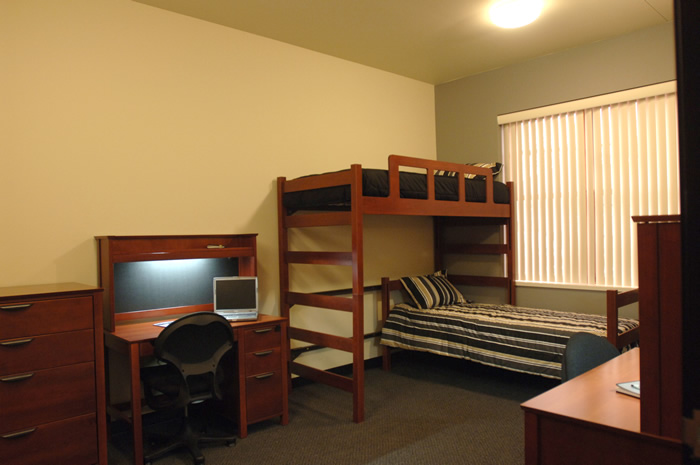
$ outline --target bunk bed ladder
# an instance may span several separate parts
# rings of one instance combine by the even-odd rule
[[[283,194],[285,190],[285,178],[278,178],[278,198],[279,260],[281,315],[289,319],[289,338],[319,346],[352,353],[352,376],[348,377],[322,370],[292,361],[291,352],[288,357],[290,361],[289,373],[352,393],[353,397],[353,421],[357,423],[364,421],[364,288],[363,265],[363,217],[361,197],[362,173],[359,164],[351,167],[352,186],[360,186],[352,189],[351,198],[352,206],[351,211],[315,213],[298,213],[292,216],[288,215],[283,205]],[[294,292],[290,290],[289,264],[326,265],[352,266],[352,297],[343,297],[313,293]],[[352,246],[350,252],[289,251],[288,229],[347,225],[351,226]],[[292,326],[291,309],[296,305],[313,307],[352,313],[352,337],[348,338]]]

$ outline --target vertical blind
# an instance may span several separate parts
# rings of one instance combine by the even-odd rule
[[[636,229],[631,219],[633,215],[679,214],[680,209],[675,82],[658,85],[499,117],[505,174],[506,180],[514,182],[515,222],[516,278],[520,282],[615,287],[637,287]]]

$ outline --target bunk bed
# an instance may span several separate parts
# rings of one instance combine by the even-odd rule
[[[305,365],[294,360],[290,352],[290,373],[350,392],[353,396],[353,422],[364,421],[364,298],[363,219],[365,215],[412,215],[433,217],[435,232],[435,266],[440,270],[443,250],[452,253],[497,255],[504,257],[503,276],[450,276],[456,283],[467,285],[492,285],[504,288],[509,303],[515,303],[515,289],[513,275],[511,185],[494,181],[493,171],[485,167],[390,155],[387,170],[363,169],[359,163],[341,171],[306,176],[290,180],[283,177],[277,178],[278,227],[281,315],[288,318],[295,305],[352,313],[352,336],[348,338],[294,326],[294,320],[290,318],[289,338],[316,346],[341,350],[352,354],[352,376],[345,376]],[[347,293],[350,297],[333,294],[296,292],[290,289],[290,268],[296,264],[349,266],[352,270],[352,286]],[[350,226],[351,246],[349,251],[307,251],[289,250],[289,232],[298,228],[312,228],[342,225]],[[454,224],[488,224],[503,227],[502,242],[497,244],[455,244],[443,239],[442,230]]]
[[[382,353],[384,370],[391,369],[391,348],[426,352],[454,358],[459,358],[513,371],[560,380],[564,350],[568,339],[577,332],[589,332],[606,338],[621,351],[636,344],[639,337],[639,322],[633,319],[619,318],[619,309],[638,301],[637,289],[621,293],[616,290],[608,290],[606,297],[606,316],[521,307],[511,305],[474,303],[469,301],[452,285],[444,274],[438,272],[434,275],[406,277],[396,280],[382,277]],[[392,307],[390,303],[391,293],[400,289],[403,299]]]

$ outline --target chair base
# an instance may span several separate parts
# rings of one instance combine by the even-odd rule
[[[183,449],[187,449],[192,456],[194,460],[195,465],[205,465],[205,458],[199,447],[210,445],[226,445],[230,447],[234,445],[237,438],[234,436],[213,436],[203,435],[194,429],[189,421],[184,421],[180,431],[175,435],[159,435],[166,443],[144,455],[144,464],[149,465],[160,458],[176,450]]]

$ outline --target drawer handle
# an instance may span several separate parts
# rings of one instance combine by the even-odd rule
[[[264,379],[269,378],[273,376],[274,376],[274,372],[270,372],[268,373],[267,373],[255,376],[256,379]]]
[[[34,427],[29,429],[28,429],[3,435],[2,438],[5,439],[12,439],[22,437],[32,433],[38,428]]]
[[[255,333],[260,334],[269,332],[273,330],[273,328],[271,327],[266,328],[258,329],[254,330]]]
[[[31,304],[23,304],[4,306],[0,307],[0,310],[11,311],[23,310],[31,307],[33,304],[29,303]]]
[[[211,249],[221,249],[225,248],[225,246],[220,244],[211,244],[206,246],[208,247],[206,248]]]
[[[268,351],[255,352],[254,355],[257,356],[265,356],[269,355],[273,353],[273,350],[266,350]]]
[[[32,339],[34,338],[28,338],[24,339],[20,339],[0,342],[0,345],[5,346],[14,346],[27,344],[34,340]]]
[[[16,382],[25,380],[30,378],[34,376],[34,373],[27,373],[25,374],[12,376],[0,379],[0,382]]]

